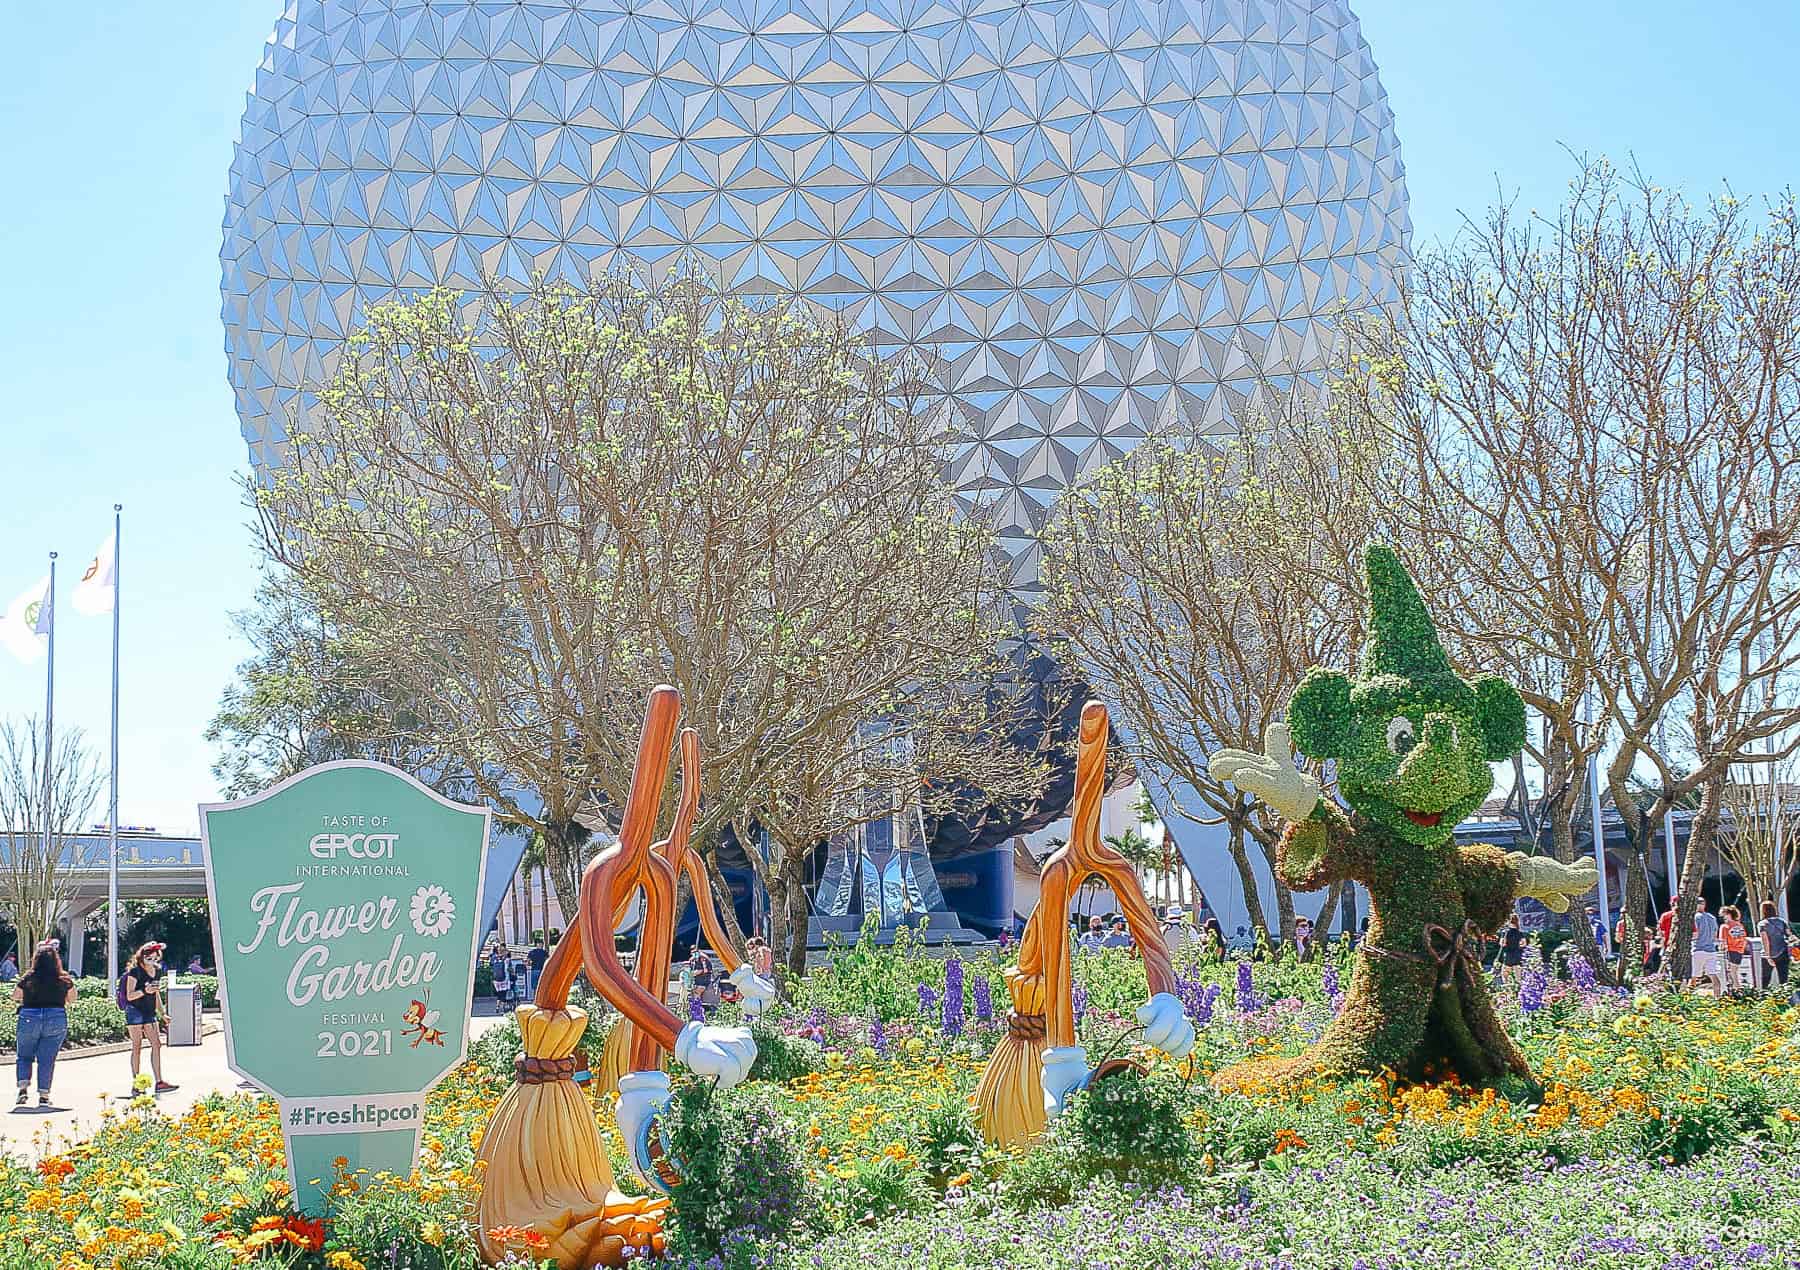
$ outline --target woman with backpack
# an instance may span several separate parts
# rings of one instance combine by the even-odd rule
[[[163,1080],[161,1065],[162,1037],[160,1027],[161,1008],[160,985],[164,944],[153,941],[141,946],[133,956],[120,979],[118,993],[125,1015],[131,1046],[131,1069],[134,1095],[140,1068],[142,1047],[148,1044],[156,1094],[174,1091],[178,1086]]]
[[[78,993],[73,980],[64,970],[57,950],[43,946],[36,954],[30,971],[17,981],[11,998],[17,1006],[16,1071],[18,1085],[16,1107],[26,1106],[35,1061],[39,1108],[48,1107],[56,1059],[68,1035],[67,1006],[73,1003]]]

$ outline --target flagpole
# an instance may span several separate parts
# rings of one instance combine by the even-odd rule
[[[118,976],[119,903],[118,880],[118,848],[119,802],[118,792],[119,744],[120,590],[119,584],[121,511],[123,506],[115,503],[114,557],[112,575],[113,602],[112,609],[111,776],[109,827],[108,934],[108,984],[116,983]]]
[[[44,860],[46,867],[51,867],[53,776],[54,750],[54,680],[56,607],[55,602],[55,587],[57,552],[49,552],[50,574],[44,601],[49,610],[47,635],[46,706],[44,734],[44,773],[43,796],[41,811]],[[48,930],[40,932],[40,939],[50,938],[55,932]]]

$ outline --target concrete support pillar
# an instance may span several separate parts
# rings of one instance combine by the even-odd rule
[[[83,977],[86,916],[100,906],[101,900],[72,900],[68,918],[68,935],[64,947],[64,961],[69,974],[77,978]]]

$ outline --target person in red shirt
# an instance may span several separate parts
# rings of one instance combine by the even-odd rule
[[[1722,922],[1720,936],[1728,968],[1726,974],[1728,991],[1735,993],[1742,989],[1742,968],[1748,948],[1748,933],[1742,921],[1741,912],[1734,906],[1725,906],[1721,911]]]

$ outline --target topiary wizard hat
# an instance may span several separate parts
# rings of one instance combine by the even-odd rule
[[[1370,632],[1362,654],[1359,677],[1366,682],[1382,676],[1408,680],[1415,688],[1457,694],[1469,690],[1452,668],[1435,631],[1435,627],[1412,580],[1392,547],[1376,544],[1366,548],[1365,563],[1370,599]]]

